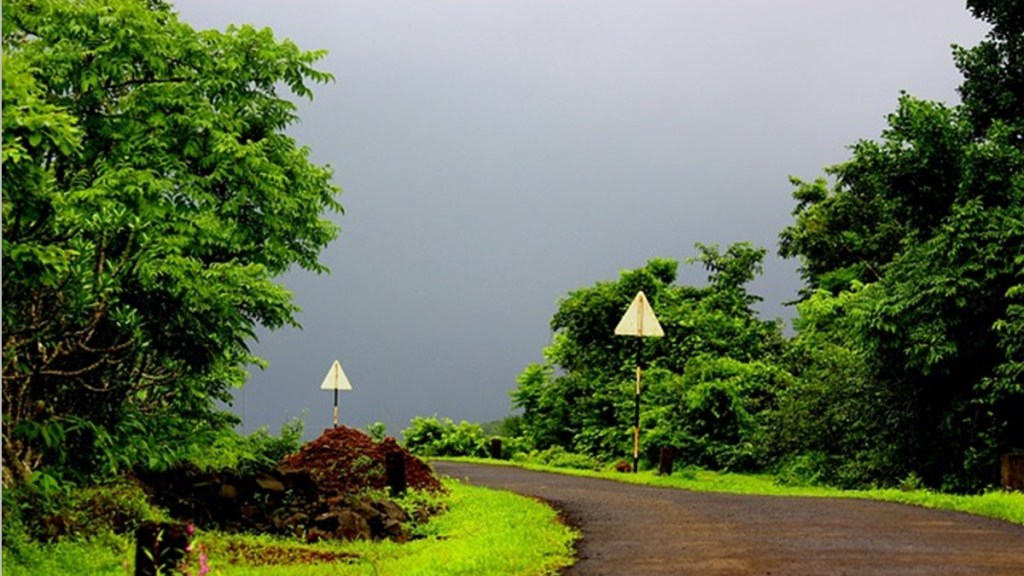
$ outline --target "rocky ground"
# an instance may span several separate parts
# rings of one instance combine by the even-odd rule
[[[323,539],[391,539],[403,541],[410,537],[405,528],[411,513],[423,521],[432,511],[423,507],[408,511],[387,496],[389,484],[386,464],[389,458],[404,469],[404,485],[415,490],[438,491],[443,489],[428,465],[403,449],[391,437],[379,443],[357,429],[338,427],[326,431],[319,437],[273,467],[246,475],[223,471],[204,472],[193,469],[179,469],[141,479],[153,498],[176,518],[205,528],[298,536],[311,541]]]

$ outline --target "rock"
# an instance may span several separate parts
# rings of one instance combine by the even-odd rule
[[[226,499],[233,500],[237,498],[239,493],[237,486],[227,483],[225,483],[220,485],[218,492],[219,496]]]
[[[401,523],[407,522],[410,518],[407,512],[400,506],[392,500],[379,500],[372,503],[372,505],[375,509],[386,517]]]
[[[320,529],[316,528],[310,528],[306,533],[306,541],[309,543],[314,543],[331,537],[331,534]]]
[[[302,531],[310,522],[310,516],[304,512],[299,511],[295,512],[283,511],[282,516],[275,516],[274,524],[279,531],[287,533],[289,532],[293,533],[297,530]]]
[[[364,497],[351,505],[351,509],[356,513],[362,516],[369,521],[377,519],[381,516],[381,512],[374,506],[375,502],[370,497]]]
[[[337,513],[337,517],[340,522],[340,526],[337,532],[341,537],[347,540],[354,540],[358,539],[367,540],[372,538],[372,533],[369,524],[365,518],[351,510],[343,510]]]
[[[399,542],[405,542],[409,540],[409,536],[405,529],[403,524],[391,518],[389,518],[383,522],[380,538],[387,538]]]
[[[341,525],[340,513],[338,512],[332,511],[321,514],[314,519],[314,524],[316,528],[328,533],[336,532]]]
[[[331,430],[274,466],[241,476],[232,470],[203,471],[189,465],[160,473],[148,473],[143,481],[151,498],[169,510],[173,517],[185,519],[200,526],[238,531],[308,536],[312,541],[327,538],[377,538],[408,539],[403,524],[409,521],[409,515],[392,500],[375,501],[366,491],[387,488],[384,461],[389,457],[403,460],[408,487],[421,490],[443,491],[443,487],[425,463],[407,452],[391,438],[379,443],[357,430],[340,427]],[[424,507],[415,514],[417,521],[424,522],[435,511]]]
[[[261,489],[273,492],[283,492],[285,489],[285,485],[278,479],[267,473],[260,473],[255,478],[255,482]]]

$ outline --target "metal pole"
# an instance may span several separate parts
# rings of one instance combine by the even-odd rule
[[[333,420],[333,427],[337,428],[339,421],[338,398],[338,388],[334,388],[334,397]]]
[[[638,472],[639,449],[639,443],[640,431],[639,427],[641,386],[642,370],[641,360],[642,352],[642,339],[637,337],[637,345],[635,401],[634,424],[633,470],[634,474]]]

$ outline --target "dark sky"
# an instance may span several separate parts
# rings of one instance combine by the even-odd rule
[[[199,30],[243,22],[270,28],[304,48],[330,51],[319,67],[334,74],[337,82],[316,88],[314,101],[300,103],[301,123],[290,130],[316,162],[333,166],[345,211],[340,238],[321,255],[331,275],[292,273],[282,278],[301,306],[301,329],[264,334],[254,348],[271,366],[255,373],[235,403],[248,431],[304,415],[308,436],[331,425],[331,394],[318,388],[333,359],[339,359],[355,389],[341,394],[341,421],[359,427],[382,420],[395,435],[417,414],[483,422],[507,416],[516,376],[550,343],[549,321],[561,296],[661,256],[682,261],[695,255],[694,243],[754,242],[772,253],[752,290],[762,296],[766,319],[793,315],[782,303],[793,299],[799,284],[794,263],[774,257],[778,232],[791,221],[790,174],[813,180],[828,165],[843,161],[855,140],[877,138],[902,89],[919,97],[954,103],[960,79],[950,56],[950,44],[974,45],[988,29],[955,0],[594,1],[187,0],[174,3],[184,19]],[[698,266],[680,266],[680,283],[702,285],[706,275]]]

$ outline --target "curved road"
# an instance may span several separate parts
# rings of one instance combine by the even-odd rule
[[[931,575],[1024,575],[1024,526],[956,513],[865,500],[750,496],[693,492],[641,486],[504,467],[434,462],[437,472],[474,484],[508,490],[547,501],[583,532],[576,565],[567,570],[565,575],[731,575]]]

